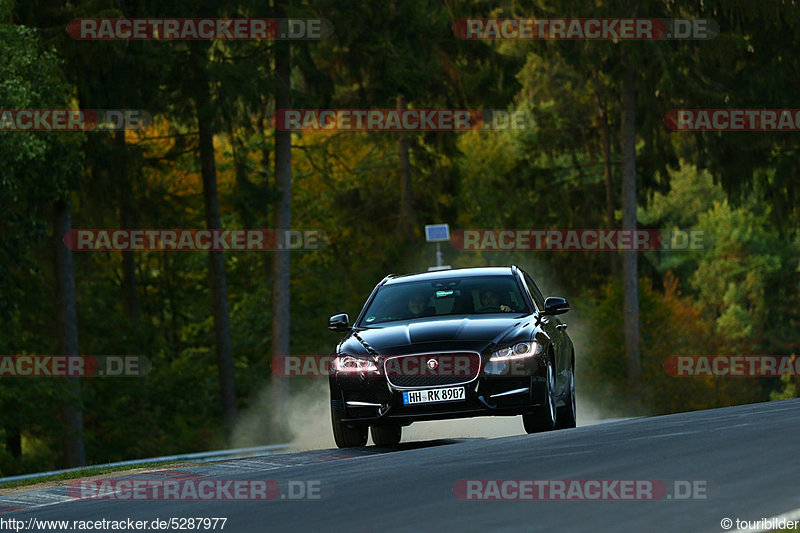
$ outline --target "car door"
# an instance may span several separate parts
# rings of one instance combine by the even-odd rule
[[[541,312],[544,308],[544,298],[541,292],[529,275],[521,270],[524,283],[535,304],[540,312],[541,327],[553,341],[556,361],[556,388],[559,395],[563,393],[564,387],[568,385],[569,380],[571,348],[568,336],[566,334],[566,323],[561,320],[558,316],[552,316],[542,315]]]

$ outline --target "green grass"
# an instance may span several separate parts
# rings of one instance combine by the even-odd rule
[[[30,486],[34,489],[36,485],[46,482],[62,481],[118,472],[140,469],[147,469],[156,468],[162,466],[169,466],[180,467],[200,464],[198,463],[191,463],[167,461],[152,463],[128,465],[124,466],[90,467],[70,472],[57,474],[30,479],[24,479],[0,483],[0,490],[25,486]]]

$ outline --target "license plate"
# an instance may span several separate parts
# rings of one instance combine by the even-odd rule
[[[465,400],[465,387],[454,387],[452,388],[419,390],[409,391],[403,391],[403,403],[406,405],[428,403],[454,401]]]

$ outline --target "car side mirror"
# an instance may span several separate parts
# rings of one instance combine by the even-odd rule
[[[565,298],[559,297],[547,297],[544,303],[544,308],[543,315],[557,315],[565,313],[569,311],[570,309],[568,302]]]
[[[329,318],[328,329],[332,331],[346,331],[350,329],[349,322],[349,316],[345,313],[334,315]]]

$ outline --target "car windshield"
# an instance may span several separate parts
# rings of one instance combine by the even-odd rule
[[[387,322],[450,315],[481,315],[495,313],[529,313],[530,309],[521,294],[518,285],[512,276],[481,276],[483,277],[449,278],[421,281],[412,281],[388,284],[381,287],[364,314],[360,326],[368,326]]]

